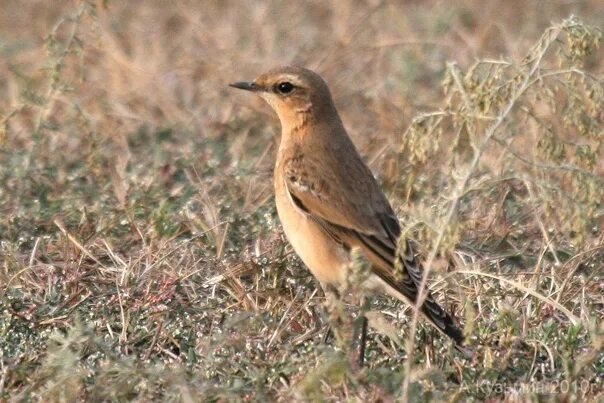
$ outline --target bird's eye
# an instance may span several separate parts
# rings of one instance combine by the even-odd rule
[[[276,88],[279,93],[284,94],[288,94],[292,92],[295,88],[295,86],[291,83],[286,81],[278,84],[277,84]]]

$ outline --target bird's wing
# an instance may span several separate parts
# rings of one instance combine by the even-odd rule
[[[354,149],[350,150],[345,157],[337,160],[334,153],[323,152],[320,157],[304,152],[300,149],[294,149],[282,160],[282,174],[287,189],[294,204],[322,226],[331,235],[356,240],[355,244],[367,250],[370,260],[378,260],[378,266],[385,269],[394,267],[398,239],[401,232],[397,217],[373,176]],[[421,282],[421,272],[410,274],[413,279]],[[411,252],[407,257],[412,261],[414,257]],[[394,275],[385,271],[382,275]]]
[[[282,168],[285,185],[293,203],[318,224],[339,243],[349,243],[349,246],[359,246],[373,264],[372,269],[377,276],[412,303],[416,301],[423,275],[422,266],[410,242],[405,240],[405,250],[397,250],[397,243],[401,233],[399,222],[390,205],[370,171],[354,150],[343,159],[330,161],[332,154],[322,152],[321,158],[295,150],[284,159]],[[463,344],[463,336],[450,316],[434,301],[429,291],[422,307],[423,312],[438,329],[453,338],[458,345]]]

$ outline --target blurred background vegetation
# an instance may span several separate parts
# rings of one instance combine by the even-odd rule
[[[537,399],[554,392],[563,400],[601,400],[604,369],[604,229],[604,55],[601,47],[604,7],[602,1],[399,1],[361,0],[290,2],[266,1],[3,1],[0,10],[0,400],[162,400],[203,401],[459,399]],[[352,370],[339,343],[320,343],[328,321],[318,285],[292,252],[281,231],[272,198],[272,167],[279,137],[279,121],[261,100],[228,89],[228,82],[251,79],[270,68],[287,64],[303,65],[319,72],[328,82],[347,129],[399,213],[405,228],[424,245],[424,254],[440,256],[431,266],[433,288],[445,306],[466,324],[466,334],[476,352],[472,360],[460,356],[428,326],[419,326],[413,352],[400,343],[409,336],[409,309],[389,299],[372,300],[373,325],[366,369]]]

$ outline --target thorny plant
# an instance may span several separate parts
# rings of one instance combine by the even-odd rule
[[[580,245],[585,241],[583,234],[597,231],[596,220],[602,216],[604,193],[604,179],[596,170],[595,161],[602,158],[604,138],[604,81],[580,69],[583,63],[598,47],[603,35],[598,28],[587,26],[573,16],[547,30],[522,61],[477,61],[464,75],[454,63],[449,63],[443,85],[448,99],[443,110],[418,116],[408,130],[403,150],[408,153],[414,171],[436,157],[447,122],[456,134],[450,150],[450,192],[444,193],[436,210],[442,213],[434,223],[434,234],[422,237],[429,244],[420,296],[417,300],[407,346],[410,357],[405,362],[406,373],[410,375],[413,362],[412,357],[419,308],[426,296],[426,285],[438,252],[448,252],[460,242],[463,225],[460,221],[459,212],[464,196],[470,193],[489,192],[503,181],[518,182],[528,195],[522,203],[532,211],[544,238],[544,248],[560,266],[555,243],[568,241]],[[488,163],[483,162],[489,153],[499,153],[497,168],[502,172],[494,179],[488,179]],[[408,390],[411,377],[406,376],[403,385],[405,399],[409,399]],[[582,323],[587,329],[594,318],[585,317]],[[557,308],[556,302],[545,297],[545,302]],[[556,228],[555,234],[560,240],[551,238],[552,228]],[[479,277],[481,272],[471,272]],[[596,260],[594,265],[603,265]],[[569,319],[576,319],[571,313]]]

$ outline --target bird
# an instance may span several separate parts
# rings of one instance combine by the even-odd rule
[[[360,252],[371,265],[370,273],[363,286],[372,292],[385,293],[415,307],[423,277],[421,258],[410,240],[403,239],[404,248],[397,247],[401,233],[400,223],[391,205],[371,171],[365,163],[345,129],[326,82],[320,75],[304,67],[286,66],[274,68],[251,81],[232,82],[229,86],[255,93],[265,100],[277,114],[281,125],[281,137],[274,170],[274,186],[277,211],[284,232],[294,250],[324,289],[338,287],[346,281],[355,250]],[[424,316],[442,333],[452,339],[456,347],[464,346],[464,335],[450,314],[441,307],[428,290],[420,310]],[[363,326],[363,343],[359,360],[362,366],[364,355],[364,340],[367,324],[365,319]]]

